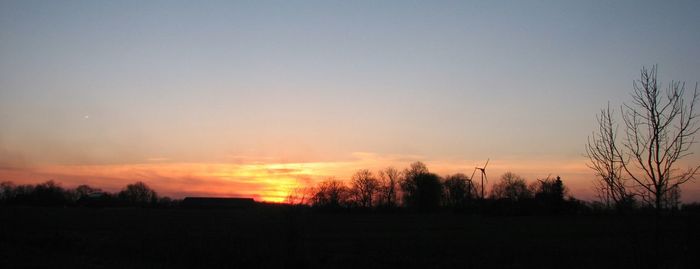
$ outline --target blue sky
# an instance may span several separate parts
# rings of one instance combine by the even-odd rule
[[[359,152],[386,155],[416,156],[426,161],[460,161],[470,167],[478,160],[487,158],[509,160],[504,165],[534,160],[561,160],[581,163],[586,137],[595,129],[595,114],[610,101],[613,107],[630,100],[631,85],[642,66],[659,65],[661,81],[680,80],[693,84],[700,79],[700,2],[691,1],[222,1],[0,1],[0,156],[9,168],[20,159],[29,165],[97,164],[134,164],[156,159],[172,162],[228,162],[232,156],[245,156],[259,162],[319,162],[346,161]],[[567,173],[567,168],[554,165],[546,173]]]

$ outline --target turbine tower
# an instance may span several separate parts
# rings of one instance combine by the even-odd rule
[[[471,177],[470,179],[473,179],[473,177],[476,171],[479,170],[481,175],[481,199],[484,199],[485,197],[484,193],[485,187],[484,183],[487,181],[486,168],[488,164],[490,159],[487,159],[487,160],[484,166],[482,167],[475,167]]]

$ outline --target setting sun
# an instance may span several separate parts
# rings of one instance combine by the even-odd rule
[[[440,176],[457,173],[470,174],[487,159],[492,159],[489,179],[494,180],[509,171],[523,175],[529,182],[560,175],[576,198],[594,201],[596,172],[586,167],[586,143],[596,129],[596,115],[608,102],[615,108],[629,100],[630,81],[638,78],[638,68],[658,63],[666,81],[687,81],[689,86],[697,80],[697,45],[694,17],[673,16],[674,20],[641,28],[638,13],[658,18],[655,9],[612,13],[584,4],[557,4],[550,10],[538,9],[529,4],[423,3],[379,4],[375,6],[364,3],[291,3],[279,4],[246,2],[214,3],[122,3],[102,9],[98,3],[28,3],[8,1],[0,8],[0,58],[0,179],[22,184],[55,180],[68,187],[86,184],[115,192],[134,180],[149,183],[162,194],[178,199],[188,196],[250,197],[260,201],[282,202],[291,190],[314,186],[328,177],[347,182],[356,171],[367,168],[374,172],[389,166],[402,170],[419,160]],[[700,200],[700,182],[689,182],[681,187],[683,201]],[[690,155],[682,159],[683,168],[700,162],[700,156]],[[697,143],[688,151],[698,152]]]
[[[695,268],[700,264],[700,86],[700,0],[661,1],[421,0],[0,0],[0,268]]]

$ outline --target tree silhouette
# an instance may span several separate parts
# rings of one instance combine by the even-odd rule
[[[0,182],[0,204],[13,205],[68,206],[68,205],[93,206],[144,205],[154,205],[171,206],[178,203],[168,197],[158,197],[157,193],[142,182],[127,185],[122,191],[115,195],[107,192],[103,192],[98,188],[94,188],[87,185],[80,185],[73,189],[66,189],[54,181],[50,180],[36,185],[27,184],[21,185],[16,185],[10,181]]]
[[[608,105],[608,109],[602,110],[597,118],[598,124],[598,131],[594,133],[588,140],[586,147],[586,155],[589,159],[588,167],[595,171],[597,176],[594,182],[594,187],[600,200],[609,207],[611,203],[617,208],[620,209],[628,207],[633,202],[634,196],[629,190],[628,184],[623,175],[623,160],[619,155],[616,127],[614,120],[614,113]]]
[[[376,195],[380,187],[380,183],[369,170],[365,169],[361,169],[355,173],[352,177],[351,182],[352,185],[351,192],[356,198],[356,202],[362,207],[373,207],[373,199]]]
[[[381,186],[379,190],[380,194],[380,201],[381,205],[389,207],[393,207],[397,206],[397,195],[398,191],[399,183],[401,179],[401,173],[396,169],[392,167],[388,167],[378,172]]]
[[[567,188],[564,186],[563,182],[558,175],[555,179],[547,178],[543,180],[538,180],[530,185],[530,189],[540,209],[546,210],[550,213],[559,213],[563,209],[565,201],[565,197],[568,192]]]
[[[298,206],[307,204],[313,195],[313,187],[296,187],[291,189],[290,189],[285,199],[285,203],[292,205],[296,205]]]
[[[670,189],[670,190],[666,192],[663,198],[663,203],[665,208],[676,210],[680,208],[681,204],[680,198],[681,196],[681,190],[679,186],[675,186]]]
[[[118,196],[120,200],[132,205],[140,205],[153,204],[157,203],[158,199],[157,193],[144,183],[139,181],[135,183],[127,185],[123,190],[119,192]]]
[[[92,194],[97,192],[101,192],[101,189],[97,188],[94,188],[88,185],[82,184],[84,185],[80,185],[74,189],[78,199],[84,198],[87,197]]]
[[[694,143],[695,135],[700,129],[698,125],[698,116],[695,107],[699,97],[696,84],[691,100],[685,100],[685,82],[671,81],[664,92],[660,88],[660,84],[657,79],[657,67],[653,65],[652,69],[642,68],[639,80],[634,81],[632,94],[633,100],[630,104],[624,104],[622,116],[624,124],[623,148],[616,148],[616,153],[621,160],[622,167],[626,173],[636,184],[635,190],[644,201],[660,210],[665,207],[664,198],[668,192],[693,179],[700,168],[700,164],[681,171],[677,167],[677,162],[682,158],[692,154],[691,147]]]
[[[36,185],[33,190],[31,194],[31,199],[34,204],[43,205],[63,205],[69,203],[69,198],[66,191],[57,183],[52,180]]]
[[[0,182],[0,202],[5,203],[7,203],[15,197],[15,186],[13,182],[7,181],[2,181],[4,182]]]
[[[349,189],[340,181],[331,178],[319,183],[316,188],[314,195],[311,197],[311,201],[312,205],[317,207],[334,208],[339,208],[348,204]]]
[[[404,178],[400,184],[403,195],[404,204],[408,207],[424,210],[430,210],[439,207],[442,193],[442,187],[439,176],[429,172],[426,166],[421,162],[415,162],[411,164],[410,168],[404,171]]]
[[[518,201],[529,198],[532,198],[532,194],[528,188],[525,180],[520,176],[511,172],[507,172],[501,176],[500,182],[496,183],[493,187],[491,193],[491,197],[495,199],[505,199],[513,201]]]
[[[539,180],[533,184],[533,188],[530,189],[536,199],[544,200],[549,201],[563,201],[567,190],[559,176],[557,176],[556,179],[552,179],[548,178],[543,180]]]
[[[457,173],[457,174],[445,176],[444,187],[444,205],[451,207],[462,207],[466,205],[468,201],[474,198],[475,193],[472,191],[474,190],[471,184],[471,180],[465,175],[461,173]]]

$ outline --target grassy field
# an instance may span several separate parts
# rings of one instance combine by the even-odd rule
[[[520,217],[476,216],[449,213],[417,214],[402,213],[386,214],[371,213],[333,214],[286,208],[264,207],[241,209],[59,208],[25,207],[0,207],[0,264],[2,268],[42,268],[46,267],[81,268],[371,268],[403,267],[420,268],[699,268],[698,247],[700,220],[697,216],[677,216],[664,219],[658,248],[654,242],[654,220],[648,217],[590,216],[524,216]]]

